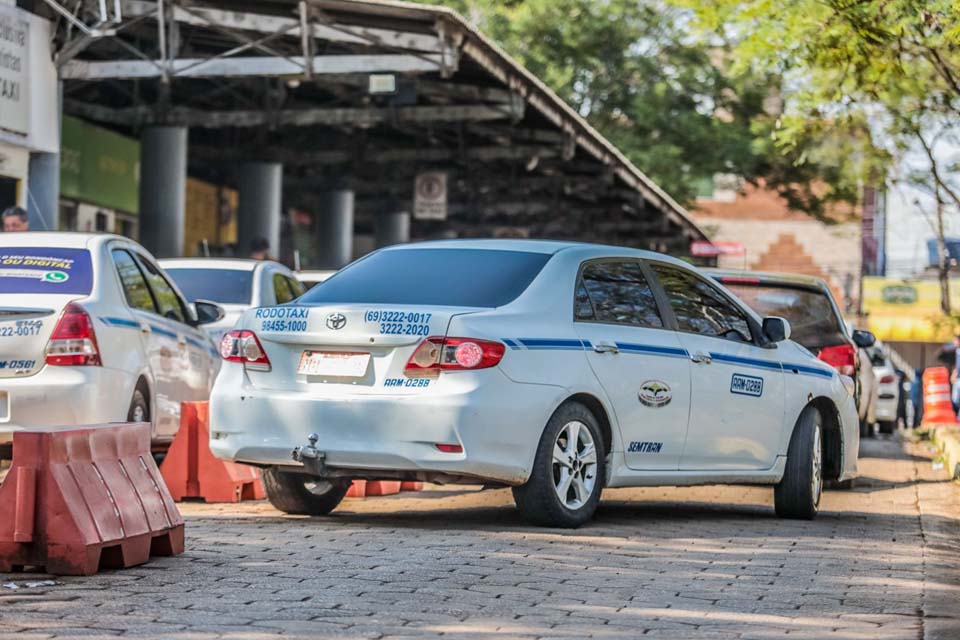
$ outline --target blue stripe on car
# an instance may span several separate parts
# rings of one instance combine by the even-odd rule
[[[581,340],[559,339],[545,339],[523,338],[517,341],[528,349],[564,349],[583,350],[586,344]]]
[[[177,333],[168,330],[163,328],[156,325],[151,324],[150,327],[152,331],[158,334],[163,336],[172,338],[177,339],[178,337]]]
[[[139,323],[129,320],[121,318],[111,317],[101,317],[100,319],[108,325],[125,327],[132,328],[139,328]]]
[[[831,370],[827,370],[814,367],[810,367],[802,365],[783,363],[783,368],[786,370],[792,370],[798,373],[802,373],[830,378],[832,378],[835,373]]]
[[[669,357],[689,357],[689,352],[685,349],[681,348],[667,347],[629,343],[616,342],[616,345],[621,351]]]
[[[716,361],[733,363],[751,367],[776,370],[781,370],[782,363],[775,361],[768,361],[729,355],[721,353],[711,352],[710,355]]]

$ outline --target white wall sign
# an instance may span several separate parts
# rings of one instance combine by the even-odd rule
[[[425,172],[417,175],[415,180],[413,216],[418,219],[444,220],[447,216],[447,174],[443,172]]]
[[[0,4],[0,128],[20,134],[26,135],[30,132],[29,59],[29,40],[30,24],[20,9]]]

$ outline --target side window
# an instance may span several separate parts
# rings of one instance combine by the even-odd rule
[[[590,263],[583,269],[576,293],[576,319],[618,324],[626,324],[643,327],[662,328],[663,324],[653,293],[637,262],[612,262]]]
[[[131,308],[156,313],[156,308],[149,289],[141,271],[131,255],[126,250],[118,249],[113,249],[111,255],[119,276],[127,303]]]
[[[187,315],[181,300],[165,278],[153,264],[142,256],[138,256],[138,262],[142,268],[148,284],[154,295],[161,316],[184,323],[186,322]]]
[[[664,289],[681,331],[743,342],[752,342],[752,336],[746,315],[713,286],[689,273],[682,270],[661,265],[652,266]]]
[[[277,304],[281,304],[289,302],[294,298],[285,277],[279,273],[274,273],[272,280]]]
[[[306,292],[302,284],[298,281],[289,277],[285,276],[287,283],[291,290],[294,299],[298,298]]]

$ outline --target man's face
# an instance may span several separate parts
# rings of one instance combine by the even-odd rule
[[[20,232],[29,230],[29,224],[27,221],[23,221],[19,216],[14,215],[3,218],[3,228],[4,232]]]

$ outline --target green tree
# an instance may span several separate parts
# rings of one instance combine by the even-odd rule
[[[435,0],[459,10],[544,81],[615,144],[647,174],[682,203],[691,203],[700,183],[718,173],[733,174],[751,182],[762,182],[778,190],[793,207],[826,218],[832,202],[855,203],[865,164],[851,159],[867,156],[860,147],[872,147],[868,129],[860,119],[823,119],[797,125],[788,145],[774,135],[781,123],[783,73],[777,68],[758,69],[734,63],[728,39],[714,34],[702,38],[691,31],[692,11],[655,0],[517,0],[498,2],[491,0]]]
[[[957,0],[794,0],[786,3],[767,0],[673,0],[695,12],[701,28],[721,38],[734,34],[733,58],[738,72],[780,73],[792,88],[790,107],[776,133],[777,144],[786,149],[803,144],[803,133],[810,123],[832,118],[868,122],[872,132],[886,141],[886,151],[905,164],[898,173],[903,180],[926,189],[933,197],[934,211],[929,214],[940,245],[940,272],[943,310],[949,314],[946,255],[943,246],[943,218],[946,208],[960,209],[960,187],[954,155],[960,138],[960,4]],[[883,153],[874,153],[867,161],[880,159],[871,169],[882,167]]]

